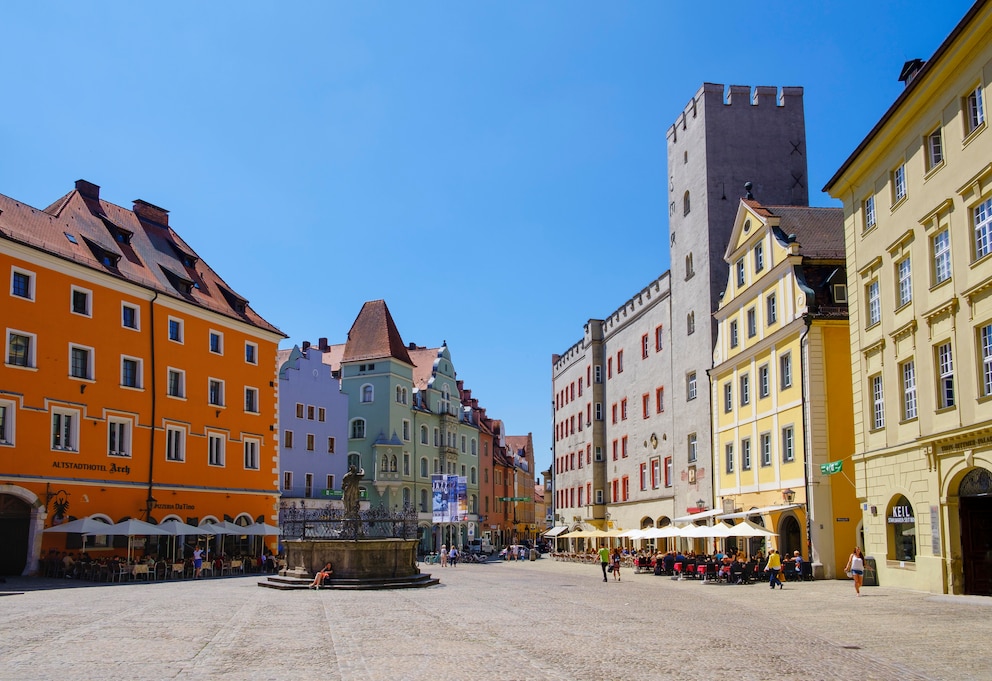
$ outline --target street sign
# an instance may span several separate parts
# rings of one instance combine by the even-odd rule
[[[531,497],[499,497],[498,500],[501,501],[511,501],[515,502],[520,501],[531,501]]]

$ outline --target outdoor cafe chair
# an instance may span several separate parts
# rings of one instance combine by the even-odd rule
[[[131,566],[131,572],[132,576],[136,581],[139,577],[143,577],[145,581],[150,581],[149,572],[149,565],[142,563]]]
[[[170,577],[179,579],[183,578],[185,570],[185,562],[179,562],[171,564],[171,573]]]

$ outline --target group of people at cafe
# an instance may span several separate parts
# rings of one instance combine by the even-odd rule
[[[591,552],[589,556],[590,562],[600,562],[604,564],[604,579],[607,571],[614,572],[622,564],[658,575],[696,579],[717,580],[732,584],[744,584],[764,579],[780,581],[796,581],[808,578],[803,569],[804,562],[798,550],[789,556],[781,556],[772,548],[767,555],[760,550],[751,555],[737,549],[732,548],[726,551],[719,550],[712,554],[678,550],[665,551],[617,549],[607,552],[608,558],[604,560],[600,552]]]
[[[257,556],[230,556],[224,553],[210,554],[209,559],[201,545],[187,547],[183,556],[173,559],[154,553],[129,558],[119,555],[93,556],[83,550],[78,554],[52,548],[39,561],[42,576],[95,581],[122,581],[146,575],[151,579],[181,576],[195,578],[221,575],[231,571],[231,564],[241,564],[239,572],[278,573],[281,556],[275,555],[267,548]]]

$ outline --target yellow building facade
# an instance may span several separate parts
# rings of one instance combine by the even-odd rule
[[[87,515],[110,524],[132,517],[157,523],[172,518],[191,524],[227,520],[244,525],[259,521],[275,524],[278,495],[277,417],[274,363],[281,332],[256,314],[168,225],[168,211],[140,201],[130,210],[100,199],[98,186],[79,180],[74,190],[43,210],[0,195],[0,293],[5,347],[0,372],[0,574],[33,573],[43,553],[80,548],[80,537],[45,530]],[[95,535],[87,537],[86,549],[94,558],[119,553],[126,539]]]
[[[864,510],[863,541],[866,555],[875,558],[880,583],[940,593],[992,595],[992,349],[992,133],[988,129],[988,85],[992,77],[992,4],[982,1],[975,4],[928,61],[913,60],[904,66],[905,90],[824,188],[843,203],[850,297],[857,492]]]
[[[795,550],[813,564],[815,574],[831,578],[842,572],[860,519],[850,464],[853,442],[849,358],[842,214],[841,209],[786,206],[765,207],[752,198],[741,200],[725,259],[729,266],[728,282],[715,317],[718,329],[713,368],[710,373],[714,430],[714,491],[724,512],[719,518],[731,522],[747,517],[775,534],[769,545],[791,556]],[[748,546],[738,545],[750,555],[765,547],[763,540],[751,540]]]

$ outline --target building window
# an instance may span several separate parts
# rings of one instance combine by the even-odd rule
[[[866,288],[866,296],[868,303],[868,326],[870,327],[880,323],[881,319],[880,294],[879,284],[878,280],[873,280]]]
[[[764,243],[760,242],[755,245],[754,254],[755,272],[761,272],[764,268],[763,245]]]
[[[917,415],[917,402],[915,372],[915,362],[911,360],[906,362],[902,365],[901,376],[903,392],[903,416],[904,420],[916,419]]]
[[[421,444],[428,445],[429,443],[429,434],[427,425],[422,425],[420,430],[421,434],[420,440]]]
[[[335,437],[329,436],[327,439],[327,453],[331,454],[335,454]]]
[[[738,345],[739,341],[738,324],[737,320],[731,320],[729,324],[730,347],[735,349]]]
[[[794,461],[795,457],[794,434],[794,430],[793,426],[787,426],[782,429],[782,460],[787,463]]]
[[[648,470],[647,463],[639,463],[639,469],[640,489],[643,491],[648,489]]]
[[[935,234],[932,238],[933,269],[934,283],[936,285],[951,278],[951,262],[949,242],[949,230],[945,229]]]
[[[245,341],[245,363],[253,365],[257,365],[258,361],[258,347],[255,343]]]
[[[939,127],[927,135],[925,142],[926,150],[926,169],[928,172],[935,168],[943,162],[943,155],[941,129]]]
[[[769,366],[766,364],[759,367],[758,372],[758,376],[759,398],[763,398],[768,397],[770,390]]]
[[[309,432],[306,436],[306,442],[305,451],[311,452],[315,451],[315,435]]]
[[[296,418],[300,419],[304,419],[304,404],[300,403],[296,403]]]
[[[615,424],[618,422],[618,406],[615,402],[611,407],[611,415],[612,423]]]
[[[351,439],[365,439],[365,419],[356,419],[352,421],[351,428]]]
[[[773,292],[766,297],[766,308],[767,324],[771,325],[777,322],[777,301],[776,296]]]
[[[664,412],[664,387],[660,387],[656,389],[655,399],[656,403],[656,413],[660,413]]]
[[[642,418],[645,419],[649,418],[650,414],[650,403],[651,401],[650,394],[646,393],[642,395]]]
[[[689,463],[694,463],[697,459],[697,433],[690,433],[687,437],[687,459]]]
[[[688,253],[685,258],[685,280],[689,280],[694,276],[693,257],[692,253]]]
[[[170,426],[166,426],[166,459],[169,461],[180,462],[184,461],[185,455],[185,429]]]
[[[35,367],[35,335],[8,329],[7,334],[7,364],[11,366],[26,367]]]
[[[673,483],[673,464],[672,457],[670,456],[665,458],[664,485],[666,488],[670,488]]]
[[[781,389],[785,389],[791,387],[792,383],[791,353],[786,353],[780,357],[779,361],[780,383]]]
[[[724,384],[724,401],[724,409],[725,413],[729,413],[733,410],[732,389],[732,382],[728,382]]]
[[[662,351],[663,347],[663,326],[657,326],[655,330],[655,351],[658,352]]]
[[[696,399],[697,393],[697,376],[696,372],[690,372],[687,376],[686,382],[687,388],[687,400],[692,400]]]
[[[180,343],[183,343],[183,327],[184,325],[182,320],[170,317],[168,323],[168,334],[169,340]]]
[[[734,446],[732,442],[725,444],[725,472],[731,475],[734,471]]]
[[[93,379],[93,374],[92,365],[93,353],[91,349],[80,346],[70,345],[70,376],[82,379]]]
[[[247,470],[258,470],[260,465],[259,456],[259,441],[252,439],[245,439],[243,444],[244,458],[244,468]]]
[[[122,305],[122,327],[137,330],[139,329],[139,309],[135,306],[124,303]]]
[[[756,334],[757,329],[756,318],[756,311],[753,307],[748,309],[746,314],[747,318],[748,336],[749,338],[753,338]]]
[[[762,433],[759,437],[759,441],[761,460],[761,466],[771,466],[771,438],[770,433]]]
[[[982,374],[983,396],[992,396],[992,323],[981,327],[980,333],[980,343],[982,363]]]
[[[874,196],[868,196],[863,203],[863,209],[864,227],[865,231],[873,228],[876,224],[876,216]]]
[[[650,483],[652,489],[657,489],[661,484],[661,462],[660,458],[653,458],[650,463],[651,464],[650,473]]]
[[[750,400],[750,387],[749,374],[745,373],[739,377],[740,389],[740,400],[741,406],[745,406],[749,404]]]
[[[306,419],[313,421],[315,418],[315,405],[307,405],[307,414]]]
[[[112,456],[129,457],[131,450],[131,420],[113,417],[108,417],[108,455]]]
[[[369,384],[366,384],[361,387],[361,403],[372,403],[374,399],[374,391],[373,386]]]
[[[224,390],[225,386],[224,381],[217,379],[208,379],[208,403],[212,406],[224,406]]]
[[[612,460],[617,461],[619,457],[619,441],[615,439],[612,442]]]
[[[690,205],[690,191],[685,191],[683,198],[683,216],[689,215],[691,206]]]
[[[603,410],[602,403],[597,402],[595,405],[595,421],[603,421]]]
[[[208,434],[208,465],[215,466],[219,466],[223,467],[225,464],[225,436],[217,434]]]
[[[283,476],[283,491],[291,491],[293,484],[293,475],[292,471],[284,471]]]
[[[223,354],[223,334],[215,331],[209,331],[209,352],[216,354]]]
[[[687,313],[687,335],[692,335],[695,330],[694,316],[694,312]]]
[[[0,401],[0,445],[14,445],[15,422],[15,403],[11,401]]]
[[[989,198],[974,208],[972,212],[975,238],[976,259],[982,258],[992,252],[992,198]]]
[[[746,438],[741,441],[741,466],[742,470],[750,470],[752,466],[751,457],[751,442],[750,438]]]
[[[627,399],[625,398],[621,400],[620,406],[621,416],[621,420],[627,420],[628,416],[628,410]]]
[[[909,303],[912,299],[911,259],[908,257],[898,262],[897,266],[898,294],[897,307],[901,307]]]
[[[624,369],[623,360],[623,349],[617,351],[617,374],[622,373]]]
[[[628,441],[628,436],[624,435],[621,439],[621,458],[628,458],[629,454]]]
[[[35,298],[35,277],[34,273],[12,267],[11,286],[11,295],[17,297],[33,301]]]
[[[71,290],[71,309],[72,313],[89,317],[91,316],[91,292],[87,290],[78,288],[73,286]]]
[[[607,380],[612,379],[613,373],[613,360],[610,356],[607,360]]]
[[[984,112],[982,87],[980,85],[966,96],[966,134],[970,134],[983,125],[984,121]]]
[[[905,163],[894,169],[891,176],[893,191],[893,205],[899,202],[906,198],[907,193],[905,169]]]
[[[873,419],[873,429],[876,430],[883,428],[885,424],[884,413],[884,402],[883,383],[881,375],[876,375],[870,378],[872,399]]]
[[[737,287],[740,288],[745,285],[745,264],[743,256],[736,263],[736,275]]]
[[[317,412],[318,415],[317,420],[320,422],[325,422],[326,418],[326,409],[322,407],[318,407]]]
[[[126,387],[135,388],[142,388],[142,361],[136,358],[122,357],[121,370],[121,385]]]
[[[649,338],[648,334],[643,334],[641,339],[642,353],[642,359],[647,359],[649,355],[650,349],[650,345]]]
[[[953,360],[951,343],[947,342],[937,346],[936,351],[938,378],[938,404],[941,409],[955,406],[954,379]]]
[[[403,420],[402,425],[402,439],[405,441],[409,441],[411,438],[411,424],[409,420]]]
[[[245,412],[250,413],[259,413],[258,389],[250,387],[245,387],[244,391],[245,403]]]
[[[167,374],[167,393],[169,397],[185,398],[185,372],[169,368]]]
[[[283,445],[285,449],[292,449],[294,441],[294,431],[286,430],[284,433],[284,445]]]

